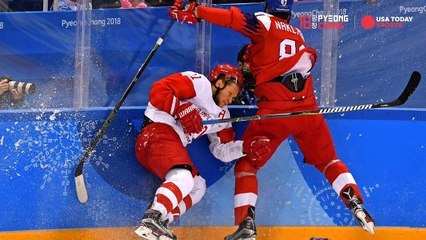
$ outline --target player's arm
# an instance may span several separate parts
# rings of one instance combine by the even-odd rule
[[[243,152],[243,141],[236,140],[236,136],[234,130],[230,127],[222,130],[216,133],[212,133],[207,135],[210,141],[209,149],[214,156],[218,159],[223,162],[230,162],[239,158],[245,155]]]
[[[180,73],[176,73],[168,76],[158,81],[153,84],[149,95],[149,99],[151,104],[158,109],[168,113],[172,115],[175,115],[178,107],[180,106],[182,101],[196,97],[196,92],[192,81],[189,77],[185,76]]]
[[[190,102],[182,102],[182,101],[196,97],[196,93],[192,79],[189,76],[178,73],[162,79],[153,84],[149,97],[151,105],[152,105],[158,109],[168,113],[181,122],[183,130],[186,134],[199,133],[202,129],[202,119],[195,105]]]
[[[209,149],[215,157],[223,162],[229,162],[244,156],[248,155],[248,158],[252,161],[264,161],[271,156],[272,149],[270,145],[270,138],[263,136],[255,136],[254,138],[243,141],[235,140],[235,133],[231,126],[219,132],[212,134],[207,134],[210,141]]]
[[[198,6],[194,12],[195,16],[206,21],[223,27],[230,28],[238,32],[247,37],[252,38],[261,30],[259,21],[254,14],[242,12],[239,8],[233,7],[229,9],[225,9],[215,8],[203,6]]]
[[[239,9],[235,7],[231,7],[230,9],[224,9],[209,7],[198,5],[194,2],[190,2],[187,6],[185,10],[182,10],[182,0],[176,0],[174,4],[169,11],[169,15],[172,19],[176,19],[177,21],[184,22],[192,24],[199,22],[200,19],[203,19],[208,22],[224,27],[230,28],[238,32],[251,39],[255,38],[262,29],[261,25],[254,13],[244,13]]]

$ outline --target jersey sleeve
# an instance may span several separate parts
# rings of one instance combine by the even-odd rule
[[[232,127],[228,127],[216,133],[207,134],[210,141],[209,148],[212,154],[218,159],[223,162],[230,162],[244,156],[243,151],[243,141],[235,140],[236,136],[234,131]]]
[[[177,109],[180,105],[180,102],[184,100],[194,98],[196,95],[196,93],[193,82],[188,76],[182,75],[181,73],[177,73],[168,76],[158,81],[153,84],[149,96],[149,100],[152,105],[158,109],[168,113],[172,115],[175,115]]]
[[[255,14],[242,12],[239,8],[233,7],[229,9],[225,9],[215,8],[203,6],[197,6],[197,16],[202,19],[206,21],[223,27],[230,28],[253,40],[255,40],[262,37],[264,35],[260,33],[265,30],[263,25],[259,21]]]

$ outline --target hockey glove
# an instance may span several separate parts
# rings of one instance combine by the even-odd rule
[[[202,129],[202,119],[199,113],[196,109],[194,105],[192,103],[188,102],[179,106],[177,110],[176,117],[181,123],[185,134],[199,133]]]
[[[172,5],[170,9],[178,10],[182,10],[183,9],[182,4],[182,0],[176,0],[173,5]]]
[[[243,146],[244,153],[246,153],[251,161],[266,161],[267,159],[270,155],[271,151],[270,140],[268,137],[264,136],[256,136],[250,141],[244,141]]]
[[[186,9],[182,11],[182,2],[181,0],[177,0],[174,4],[169,10],[169,16],[173,19],[177,20],[179,22],[184,23],[195,24],[199,22],[200,20],[195,16],[194,12],[197,5],[196,1],[190,2],[186,5]]]

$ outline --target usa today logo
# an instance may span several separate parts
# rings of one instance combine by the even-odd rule
[[[361,18],[361,26],[366,29],[371,29],[375,27],[378,28],[402,28],[404,23],[408,23],[413,21],[413,17],[411,16],[376,16],[376,17],[369,15],[367,15]]]

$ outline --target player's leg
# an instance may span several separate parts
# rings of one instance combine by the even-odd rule
[[[294,134],[295,139],[304,154],[305,162],[313,165],[320,171],[321,171],[345,204],[353,213],[357,220],[363,228],[373,234],[374,222],[373,220],[363,206],[363,198],[358,186],[353,176],[347,166],[337,156],[331,135],[327,125],[322,116],[308,116],[304,117],[300,117],[299,122],[301,125],[299,134]]]
[[[284,139],[288,136],[282,126],[279,126],[279,122],[274,120],[268,121],[254,121],[250,123],[243,137],[243,141],[250,141],[256,136],[267,136],[270,140],[270,145],[271,149],[270,156],[263,161],[253,161],[247,156],[240,158],[237,162],[234,169],[235,181],[235,194],[234,198],[235,208],[235,224],[239,225],[237,231],[225,237],[225,240],[246,239],[256,239],[255,212],[255,206],[257,201],[258,191],[257,171],[264,166]]]
[[[206,191],[206,183],[205,179],[198,175],[194,177],[194,186],[190,193],[186,196],[183,199],[178,205],[178,206],[171,211],[167,216],[169,224],[181,216],[201,200],[204,195]]]
[[[171,127],[165,124],[157,123],[151,123],[143,129],[136,142],[136,156],[140,163],[151,172],[162,179],[165,180],[157,190],[152,203],[146,211],[140,226],[135,233],[144,239],[150,240],[165,239],[176,239],[176,238],[165,223],[167,219],[167,215],[173,210],[192,189],[194,185],[193,177],[196,170],[190,159],[186,149],[182,144],[179,137]]]
[[[167,237],[171,240],[176,238],[167,227],[167,215],[172,212],[173,209],[177,207],[178,203],[182,201],[183,197],[189,194],[194,184],[192,173],[186,169],[182,168],[176,168],[170,170],[165,177],[166,181],[162,183],[155,193],[155,197],[150,208],[147,209],[142,220],[139,228],[135,232],[140,236],[150,240],[147,236],[153,235],[159,237]]]

